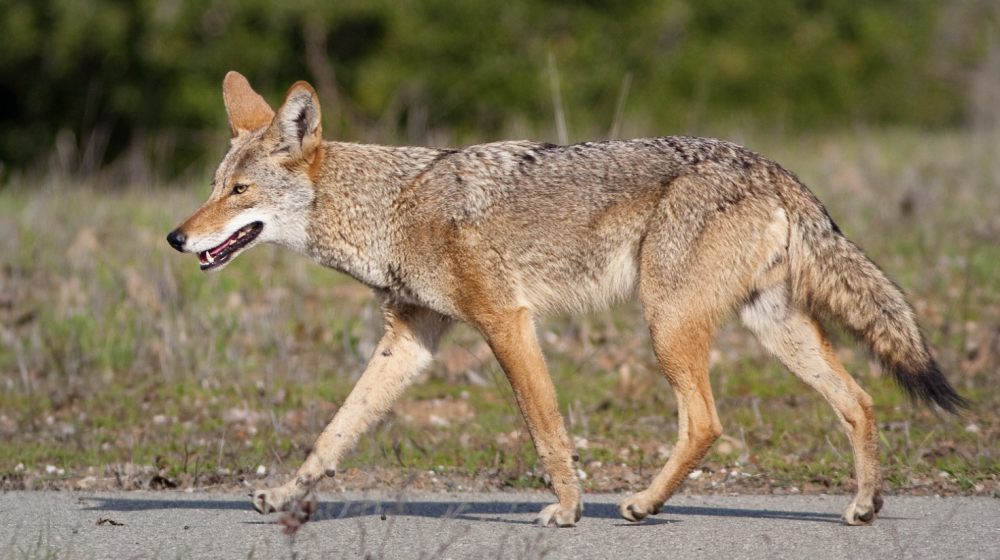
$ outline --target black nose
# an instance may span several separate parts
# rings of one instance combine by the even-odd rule
[[[183,247],[186,241],[186,235],[179,230],[174,230],[168,234],[167,239],[168,243],[175,249],[179,251],[183,252]]]

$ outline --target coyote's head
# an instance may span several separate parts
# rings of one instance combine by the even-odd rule
[[[314,199],[313,180],[323,160],[323,153],[319,103],[313,87],[304,82],[298,82],[291,87],[276,114],[263,98],[252,89],[245,77],[235,72],[228,72],[223,84],[224,99],[234,136],[229,151],[215,172],[212,191],[208,201],[167,236],[168,243],[179,251],[198,254],[202,271],[218,270],[224,267],[240,253],[261,242],[273,242],[302,253],[307,249],[306,234],[310,208]]]

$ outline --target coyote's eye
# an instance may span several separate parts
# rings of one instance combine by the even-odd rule
[[[241,194],[247,190],[248,186],[249,185],[243,184],[236,184],[233,189],[233,194]]]

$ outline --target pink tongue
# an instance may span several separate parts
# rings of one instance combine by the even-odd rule
[[[214,249],[210,251],[210,254],[214,257],[218,254],[222,252],[231,242],[233,238],[230,238],[221,245]]]
[[[214,249],[200,253],[199,254],[199,259],[201,263],[208,264],[209,262],[208,257],[210,256],[213,258],[219,254],[224,249],[230,244],[231,240],[227,240],[226,242]]]
[[[220,253],[232,243],[236,239],[239,234],[240,230],[239,230],[234,234],[222,244],[206,253],[210,254],[213,258]]]

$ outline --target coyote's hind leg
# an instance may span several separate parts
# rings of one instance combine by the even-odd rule
[[[619,505],[622,516],[636,522],[659,512],[663,504],[705,456],[722,431],[709,380],[709,351],[716,325],[752,285],[754,274],[784,242],[787,222],[783,209],[764,192],[747,192],[747,185],[712,173],[680,177],[670,183],[668,192],[650,221],[650,228],[640,248],[639,293],[656,357],[676,396],[678,409],[678,440],[669,460],[647,489],[628,498]]]
[[[667,463],[648,488],[624,500],[619,506],[621,515],[629,521],[642,521],[646,516],[658,514],[664,503],[705,456],[712,445],[722,433],[722,427],[717,415],[709,379],[708,358],[712,327],[697,317],[682,319],[683,315],[667,317],[647,308],[646,314],[655,353],[666,376],[675,392],[678,408],[678,441]]]
[[[787,287],[783,284],[764,291],[740,309],[740,317],[745,326],[753,332],[761,344],[777,357],[800,379],[823,395],[833,407],[848,435],[853,449],[858,489],[855,498],[844,513],[843,520],[850,525],[864,525],[873,522],[883,504],[878,449],[878,436],[871,397],[859,386],[838,361],[820,326],[808,315],[791,304]]]

